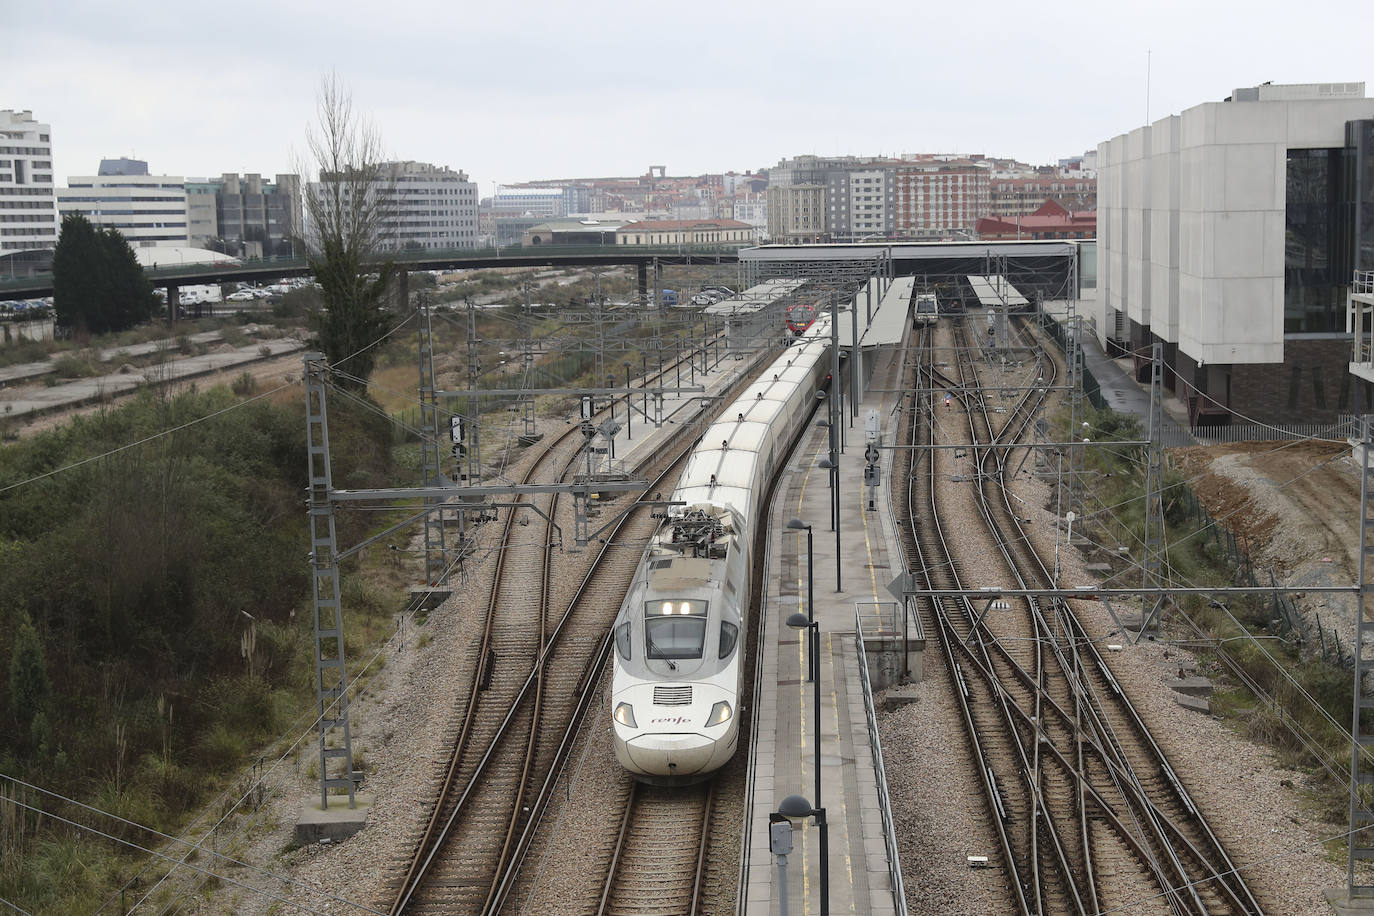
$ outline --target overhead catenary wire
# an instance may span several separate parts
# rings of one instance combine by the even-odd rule
[[[314,734],[321,719],[331,714],[333,708],[331,704],[323,713],[315,715],[313,720],[301,730],[289,746],[259,776],[257,781],[260,785],[284,762],[290,757],[301,744]],[[380,657],[400,636],[399,629],[380,645],[352,678],[347,686],[348,690],[354,690],[357,683]],[[228,807],[227,812],[207,830],[207,836],[219,827],[249,796],[246,791],[234,805]],[[407,620],[414,617],[423,602],[423,596],[416,596],[402,614]],[[298,717],[276,741],[284,740],[301,727],[301,723],[312,713],[305,713]],[[95,912],[102,912],[115,899],[112,895]],[[241,772],[234,782],[246,777],[252,771],[251,767]],[[445,571],[445,575],[449,574],[459,561],[454,559]],[[227,795],[227,791],[208,806],[212,808]],[[192,845],[194,849],[200,849],[203,840]],[[170,876],[170,872],[158,881],[159,885]],[[178,842],[189,842],[177,837]]]
[[[3,897],[0,897],[0,904],[12,910],[25,916],[33,916],[33,914],[7,899]]]
[[[171,858],[157,851],[63,816],[38,808],[16,799],[8,799],[9,803],[16,805],[37,814],[141,852],[170,861]],[[294,902],[270,891],[254,887],[230,876],[214,872],[204,867],[188,861],[178,863],[196,871],[246,890],[269,898],[279,903],[320,916],[329,916],[329,911],[314,908],[304,904]],[[316,893],[365,912],[385,916],[381,912],[361,904],[336,897],[318,889],[311,889]]]
[[[310,886],[305,883],[213,850],[206,850],[198,844],[169,835],[150,827],[34,784],[5,773],[0,773],[0,778],[23,788],[112,820],[170,842],[191,847],[225,864],[245,868],[288,885],[310,891],[368,912],[377,912],[370,908]],[[25,804],[13,798],[6,799],[46,817],[62,818],[46,810]],[[98,829],[76,823],[77,827],[99,833]]]

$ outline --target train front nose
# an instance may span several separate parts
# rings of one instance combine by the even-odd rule
[[[690,776],[699,773],[711,763],[716,749],[716,742],[700,734],[659,733],[638,736],[625,742],[626,750],[633,768],[647,774],[662,776]]]

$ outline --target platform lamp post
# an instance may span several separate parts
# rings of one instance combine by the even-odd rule
[[[824,418],[816,422],[816,427],[826,430],[828,454],[833,461],[835,454],[835,448],[833,434],[829,420]],[[822,390],[817,392],[818,399],[823,399],[826,393]],[[833,488],[833,479],[828,479],[828,485]],[[832,515],[832,527],[834,523]]]
[[[631,395],[628,391],[631,387],[631,364],[628,360],[624,362],[627,392],[625,401],[626,413],[626,421],[627,439],[632,440],[633,436],[632,429],[632,408]]]
[[[821,916],[829,916],[828,855],[828,828],[825,809],[819,806],[813,808],[805,797],[793,794],[783,799],[777,813],[795,825],[808,817],[814,817],[820,832],[819,856],[820,860],[820,872]]]
[[[812,526],[794,517],[786,525],[787,529],[800,530],[805,530],[807,534],[808,566],[807,621],[814,622],[814,559]],[[808,647],[808,681],[818,681],[819,665],[815,644]]]
[[[808,631],[807,638],[810,645],[810,654],[816,662],[817,675],[813,686],[815,765],[815,789],[817,801],[821,799],[821,742],[820,737],[821,719],[819,668],[819,623],[798,612],[793,612],[785,622],[789,628]]]
[[[841,543],[839,521],[839,484],[838,465],[829,458],[823,457],[818,462],[819,467],[830,470],[834,479],[832,514],[833,522],[832,527],[835,533],[836,588],[836,592],[842,591],[841,582]]]

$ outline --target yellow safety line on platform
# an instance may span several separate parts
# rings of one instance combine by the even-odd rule
[[[798,640],[798,663],[799,679],[797,687],[799,698],[798,708],[799,718],[799,757],[803,768],[808,755],[804,752],[807,745],[805,687],[806,660],[805,655],[808,638]],[[818,442],[804,474],[797,501],[797,518],[803,515],[802,509],[811,470],[815,467],[815,459],[821,449],[822,444]],[[810,868],[808,856],[802,856],[802,867],[803,913],[810,913]],[[803,581],[798,563],[798,612],[804,612]],[[803,822],[803,841],[810,847],[808,824]],[[805,531],[796,531],[797,539],[801,538]],[[808,564],[814,560],[814,555],[808,557]],[[780,892],[785,895],[788,888],[781,888]],[[807,575],[813,575],[813,571],[808,568]],[[798,544],[797,551],[799,556],[801,550]],[[819,735],[816,739],[819,745]]]

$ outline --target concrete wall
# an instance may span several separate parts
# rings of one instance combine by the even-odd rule
[[[1344,146],[1344,122],[1374,116],[1374,99],[1347,99],[1206,103],[1099,144],[1099,241],[1102,248],[1104,310],[1118,309],[1163,341],[1178,343],[1180,352],[1201,363],[1280,363],[1284,362],[1283,301],[1287,150]]]
[[[1283,362],[1283,282],[1286,134],[1283,128],[1285,103],[1210,103],[1189,109],[1180,116],[1180,313],[1178,341],[1182,352],[1203,363]]]
[[[1180,177],[1179,161],[1180,119],[1176,114],[1157,121],[1151,128],[1149,166],[1151,177],[1148,200],[1150,238],[1148,262],[1150,302],[1141,312],[1148,315],[1151,331],[1165,342],[1177,343],[1179,322],[1179,269]]]
[[[43,319],[24,321],[8,321],[0,322],[0,343],[7,344],[23,341],[40,341],[54,339],[54,318]]]

